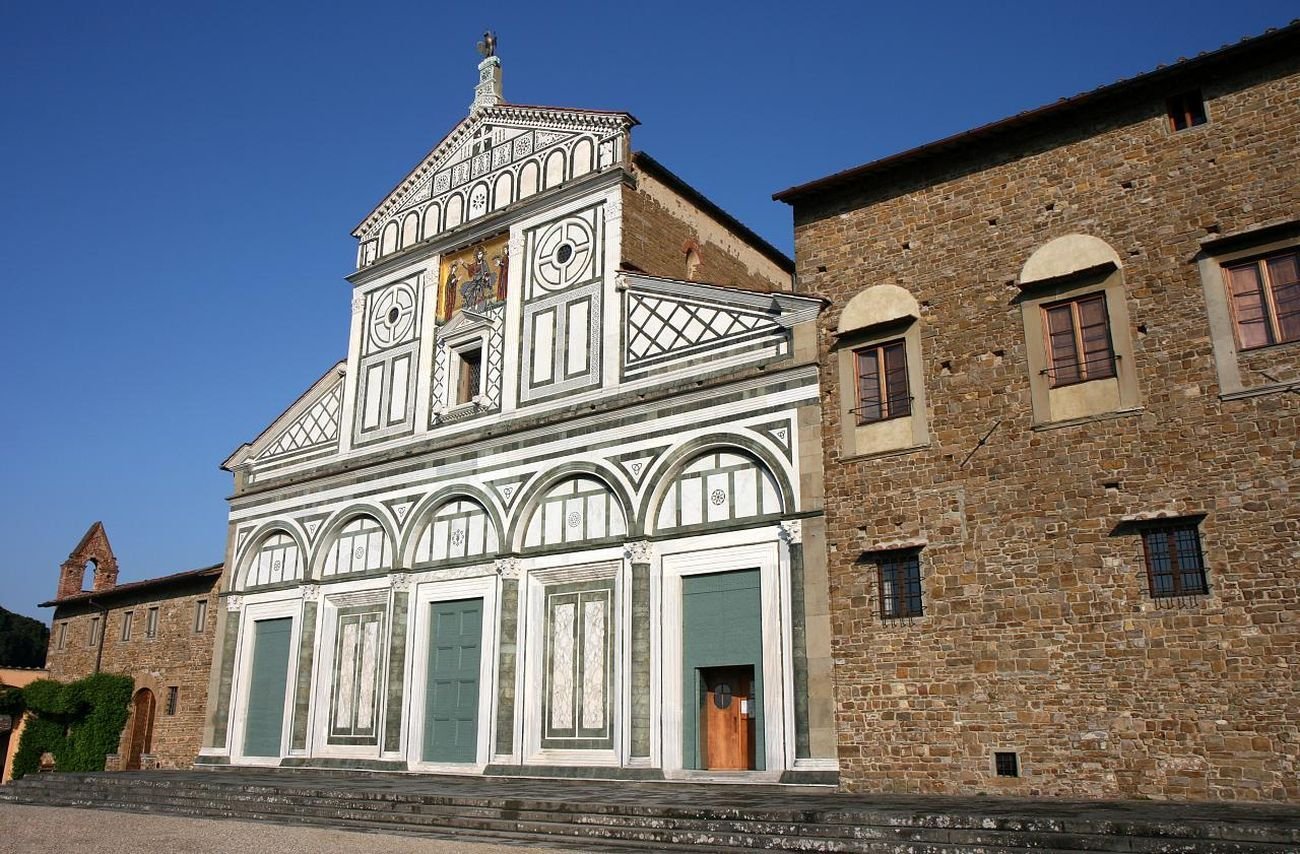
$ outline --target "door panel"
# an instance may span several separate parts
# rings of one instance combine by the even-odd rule
[[[482,633],[482,598],[458,601],[433,603],[431,607],[430,642],[426,685],[423,760],[429,762],[475,762],[477,755],[478,708]]]
[[[753,695],[753,668],[749,667],[704,668],[700,672],[702,682],[701,735],[702,767],[709,770],[749,770],[755,768],[755,725]]]
[[[256,621],[254,625],[254,645],[243,754],[247,756],[280,757],[281,751],[292,623],[291,617]]]

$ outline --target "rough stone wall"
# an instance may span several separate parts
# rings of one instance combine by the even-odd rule
[[[1202,240],[1300,216],[1300,63],[1290,61],[1244,78],[1205,83],[1209,124],[1174,134],[1158,98],[1039,140],[1014,141],[979,163],[850,196],[796,204],[796,254],[800,286],[834,300],[820,320],[829,562],[840,768],[844,787],[850,790],[1199,799],[1300,800],[1300,600],[1300,441],[1300,396],[1293,388],[1241,399],[1220,400],[1205,299],[1195,260]],[[1121,255],[1142,406],[1138,413],[1034,430],[1017,277],[1029,254],[1051,239],[1074,231],[1101,237]],[[911,453],[842,460],[839,381],[831,348],[840,309],[862,288],[887,281],[906,287],[918,299],[931,443]],[[1182,600],[1154,600],[1148,593],[1140,536],[1119,529],[1123,515],[1166,509],[1207,513],[1200,526],[1211,593]],[[872,544],[911,538],[928,540],[921,553],[925,615],[914,620],[881,621],[875,567],[860,557]],[[1288,345],[1250,353],[1242,368],[1295,379],[1300,347]],[[1024,776],[998,779],[992,772],[991,753],[1018,749]]]
[[[651,275],[681,279],[688,279],[687,250],[693,247],[699,256],[699,265],[693,280],[759,291],[791,291],[791,276],[720,224],[645,171],[637,171],[638,187],[623,189],[622,240],[622,262]]]
[[[212,660],[217,611],[222,604],[217,598],[218,577],[209,577],[190,584],[110,599],[101,671],[132,676],[136,690],[147,688],[154,693],[155,713],[151,752],[160,768],[189,768],[200,750],[209,675]],[[89,643],[91,619],[100,613],[80,603],[57,606],[46,660],[50,678],[66,682],[94,673],[97,648]],[[207,600],[207,615],[202,633],[192,631],[197,600]],[[157,637],[146,638],[147,610],[156,605],[159,609]],[[179,687],[176,714],[165,714],[169,686]],[[134,611],[131,640],[121,641],[124,612]],[[132,723],[128,719],[120,748],[121,762],[126,760]],[[59,626],[68,623],[66,647],[58,650]]]

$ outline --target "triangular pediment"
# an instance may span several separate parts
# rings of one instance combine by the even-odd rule
[[[228,469],[249,462],[286,462],[321,453],[338,447],[341,424],[341,411],[346,362],[340,362],[328,371],[253,441],[240,447],[222,466]]]
[[[508,203],[497,193],[497,183],[503,173],[508,173],[517,198],[519,182],[529,180],[525,172],[536,167],[540,187],[546,184],[546,169],[553,152],[562,151],[566,180],[622,161],[628,149],[622,138],[637,121],[627,113],[502,104],[476,110],[455,126],[352,232],[361,241],[377,239],[389,222],[430,204],[446,205],[448,196],[459,193],[466,219],[471,218],[471,190],[482,181],[492,196],[485,212],[499,209]]]

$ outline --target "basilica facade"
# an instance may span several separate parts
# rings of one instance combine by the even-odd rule
[[[354,230],[358,248],[347,354],[264,431],[225,461],[235,480],[201,765],[339,767],[496,774],[820,781],[836,770],[822,500],[816,328],[822,300],[792,293],[793,262],[653,160],[631,148],[631,114],[515,105],[502,100],[500,60],[483,60],[471,111]]]

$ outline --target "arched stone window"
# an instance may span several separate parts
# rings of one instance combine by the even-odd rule
[[[593,477],[579,476],[564,480],[550,488],[540,500],[527,525],[523,546],[528,548],[568,544],[624,536],[627,532],[627,523],[620,501],[603,482]]]
[[[416,564],[422,564],[496,554],[499,547],[497,530],[491,518],[483,506],[471,499],[459,498],[443,503],[429,515],[417,542],[414,560]]]
[[[265,536],[250,556],[244,583],[246,588],[297,580],[302,578],[301,555],[297,541],[285,531],[272,531]]]
[[[929,441],[918,302],[905,288],[884,282],[863,289],[844,306],[837,325],[835,341],[843,455],[849,457],[921,447]]]
[[[322,570],[323,577],[355,573],[387,570],[392,568],[393,562],[392,543],[385,530],[374,517],[363,515],[352,519],[340,530],[326,555]]]
[[[714,450],[696,457],[682,469],[664,494],[656,521],[656,530],[722,523],[747,518],[781,513],[783,509],[779,488],[773,475],[763,464],[746,454],[729,450]]]

